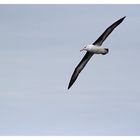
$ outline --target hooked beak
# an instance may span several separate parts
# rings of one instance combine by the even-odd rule
[[[82,48],[80,51],[80,52],[85,50],[85,48]]]

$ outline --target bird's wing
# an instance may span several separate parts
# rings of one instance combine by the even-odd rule
[[[107,28],[103,33],[93,44],[94,45],[101,46],[104,41],[115,28],[126,18],[124,17],[120,19]]]
[[[93,54],[94,53],[87,52],[83,58],[77,66],[74,71],[70,80],[68,88],[69,89],[73,84],[77,78],[79,74],[83,69],[92,56]]]

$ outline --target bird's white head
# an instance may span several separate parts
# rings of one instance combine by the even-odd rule
[[[91,45],[86,45],[85,47],[80,50],[81,51],[89,51],[91,47]]]

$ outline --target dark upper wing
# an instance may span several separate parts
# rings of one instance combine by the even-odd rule
[[[83,58],[75,69],[70,80],[70,82],[68,88],[69,89],[73,84],[77,78],[79,74],[83,69],[91,57],[92,57],[93,53],[87,52]]]
[[[115,28],[126,18],[124,17],[120,19],[114,23],[104,31],[104,33],[92,44],[95,45],[101,46],[104,41],[108,36],[114,29]]]

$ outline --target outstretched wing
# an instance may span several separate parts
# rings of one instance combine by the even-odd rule
[[[124,17],[120,19],[114,23],[104,31],[102,35],[92,44],[94,45],[101,46],[104,41],[115,28],[126,18]]]
[[[70,80],[69,84],[68,89],[72,86],[75,81],[80,73],[83,69],[92,56],[93,54],[94,53],[87,52],[83,58],[75,69]]]

